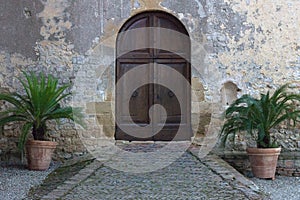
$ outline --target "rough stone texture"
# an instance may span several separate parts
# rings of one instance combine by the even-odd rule
[[[0,17],[0,88],[4,88],[9,91],[18,91],[20,84],[14,77],[20,75],[20,70],[28,70],[50,73],[59,78],[61,83],[72,83],[73,98],[63,103],[84,107],[88,130],[76,130],[75,125],[59,126],[54,126],[52,138],[60,143],[56,153],[57,157],[70,157],[75,153],[80,154],[85,148],[81,136],[98,138],[113,139],[114,126],[112,122],[107,122],[104,115],[113,120],[114,112],[115,57],[115,44],[118,31],[128,18],[137,13],[149,10],[160,10],[171,13],[183,23],[188,31],[192,42],[192,89],[195,94],[192,98],[192,119],[195,137],[198,132],[213,142],[207,146],[214,146],[221,123],[220,117],[225,108],[223,104],[227,102],[222,94],[222,88],[225,83],[233,83],[239,91],[232,94],[232,98],[247,93],[256,95],[269,89],[273,90],[281,84],[288,82],[293,82],[295,91],[299,91],[300,69],[299,37],[300,3],[293,0],[265,1],[213,0],[209,1],[191,0],[180,1],[166,0],[89,0],[76,1],[68,0],[28,1],[7,1],[1,0]],[[6,127],[0,141],[1,151],[8,151],[15,146],[18,127],[14,125]],[[299,150],[299,141],[298,132],[286,134],[281,131],[283,147],[292,150]],[[245,148],[243,140],[240,148]]]
[[[275,139],[280,146],[284,149],[286,149],[292,151],[298,151],[300,150],[298,144],[298,143],[300,140],[300,134],[299,129],[288,129],[278,128],[280,129],[275,129],[273,133],[272,134]]]
[[[298,152],[282,152],[279,156],[276,171],[276,175],[288,176],[292,176],[299,177],[300,175],[300,165],[299,161],[300,157],[300,153]],[[222,152],[217,152],[218,155],[233,166],[235,168],[239,171],[245,175],[249,177],[253,177],[250,166],[250,164],[247,153],[246,152],[236,151],[227,152],[229,151],[224,151]]]
[[[199,147],[193,147],[182,155],[174,162],[162,169],[149,173],[128,173],[110,168],[104,163],[95,161],[81,170],[78,174],[71,178],[51,192],[41,198],[42,199],[121,199],[215,199],[263,199],[264,195],[255,184],[241,175],[225,162],[216,156],[210,155],[201,160],[198,156]],[[119,148],[132,153],[151,152],[161,148],[160,144],[118,144]],[[172,152],[168,152],[165,156],[172,156]],[[124,164],[119,161],[119,165]],[[153,160],[153,165],[155,164],[155,160]],[[159,161],[164,163],[164,160]]]
[[[238,4],[228,1],[234,12],[244,15],[246,19],[242,25],[250,28],[240,32],[240,38],[232,37],[228,36],[228,45],[229,51],[218,55],[222,65],[226,70],[226,74],[235,80],[242,78],[249,93],[258,94],[260,90],[264,90],[269,87],[273,88],[278,85],[289,81],[291,82],[299,80],[299,56],[297,34],[289,34],[292,32],[298,32],[299,28],[297,22],[299,19],[299,2],[295,1],[274,2],[269,0],[264,2],[244,1]]]
[[[284,122],[270,131],[272,132],[270,133],[272,140],[276,142],[279,146],[283,148],[283,150],[288,152],[291,151],[295,151],[299,152],[300,151],[298,143],[300,140],[299,128],[299,124],[295,127],[285,124],[288,122]],[[242,132],[234,137],[231,135],[229,136],[227,141],[226,142],[225,149],[228,150],[245,151],[247,147],[256,147],[256,143],[255,138],[245,132]]]

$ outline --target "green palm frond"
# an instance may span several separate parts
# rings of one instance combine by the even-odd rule
[[[60,102],[71,95],[71,93],[65,91],[70,88],[70,84],[64,84],[59,86],[57,77],[56,79],[51,75],[45,76],[44,74],[36,75],[32,72],[29,73],[23,72],[25,79],[18,78],[24,90],[24,94],[23,95],[16,93],[6,93],[0,94],[0,100],[6,101],[12,105],[12,107],[4,111],[0,112],[0,127],[11,122],[24,122],[18,146],[23,149],[29,131],[31,130],[35,140],[44,140],[46,135],[46,121],[51,120],[57,120],[63,118],[69,119],[84,126],[83,115],[77,108],[67,107],[63,108],[60,106]]]
[[[234,135],[242,131],[247,131],[247,133],[253,136],[254,132],[258,133],[257,139],[257,143],[258,147],[269,147],[274,146],[271,141],[270,136],[270,129],[274,127],[287,120],[291,120],[294,127],[300,120],[300,112],[298,107],[294,104],[300,102],[300,95],[286,92],[289,86],[290,85],[286,84],[275,90],[271,96],[269,91],[265,94],[261,94],[259,99],[255,99],[249,95],[244,95],[231,104],[226,110],[224,116],[226,120],[221,130],[221,137],[223,137],[222,141],[223,145],[230,134]]]
[[[2,117],[0,119],[0,126],[2,126],[8,123],[13,122],[19,121],[20,122],[26,122],[28,120],[25,116],[19,115],[8,115],[10,116]]]
[[[24,124],[22,130],[21,134],[19,138],[18,148],[22,151],[28,135],[29,131],[33,126],[34,125],[30,122],[28,122]]]

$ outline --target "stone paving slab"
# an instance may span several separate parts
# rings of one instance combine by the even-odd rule
[[[96,199],[231,199],[263,199],[263,196],[254,184],[234,170],[225,162],[213,154],[201,159],[197,156],[197,147],[193,147],[185,152],[177,159],[169,165],[161,169],[146,173],[131,173],[114,169],[96,160],[86,167],[60,187],[43,197],[42,199],[63,199],[67,200]],[[123,146],[128,151],[136,152],[143,151],[150,152],[155,151],[156,145],[149,145],[130,144]],[[126,159],[124,159],[122,164],[126,165]]]
[[[252,181],[245,177],[235,169],[226,162],[216,155],[214,154],[210,154],[203,158],[200,158],[197,156],[198,152],[197,146],[196,148],[191,147],[189,150],[192,154],[199,158],[199,160],[209,168],[215,173],[220,176],[224,180],[228,182],[233,188],[239,190],[245,194],[249,199],[267,199],[266,193],[265,195],[262,190],[259,189]]]

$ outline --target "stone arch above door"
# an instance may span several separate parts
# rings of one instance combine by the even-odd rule
[[[129,19],[122,27],[117,38],[116,51],[116,127],[115,139],[119,140],[164,140],[169,141],[174,139],[179,140],[190,140],[192,135],[190,122],[191,114],[191,94],[190,87],[191,78],[190,51],[191,45],[188,33],[183,24],[177,18],[170,14],[160,11],[147,11],[136,15]],[[143,77],[137,75],[135,79],[126,79],[126,73],[133,70],[138,69],[139,66],[144,66]],[[172,70],[184,77],[187,84],[168,77],[169,74],[160,69]],[[133,135],[123,130],[131,127],[132,132],[139,129],[144,126],[146,132],[152,133],[152,134],[140,136],[137,133]],[[148,83],[132,91],[129,89],[131,85],[135,85],[141,79]],[[163,106],[167,112],[166,114],[160,110],[149,111],[152,106],[158,104]],[[156,83],[162,82],[162,80],[176,86],[176,91]],[[178,127],[183,127],[184,133],[177,135]],[[184,100],[178,99],[174,92],[180,96],[185,96]],[[125,106],[129,107],[127,112]],[[157,129],[161,130],[155,134]],[[126,102],[127,98],[128,104]]]

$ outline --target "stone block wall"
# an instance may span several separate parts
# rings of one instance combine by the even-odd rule
[[[285,176],[295,176],[300,177],[300,152],[282,152],[278,159],[277,170],[276,169],[277,174]]]
[[[21,156],[20,152],[16,151],[18,138],[17,137],[19,133],[18,124],[8,124],[0,129],[0,153],[1,157],[0,158],[0,162],[5,161],[11,163],[15,163],[20,161],[21,157]],[[0,101],[0,111],[3,111],[7,109],[8,105],[7,106],[5,102]],[[6,93],[10,91],[6,88],[1,88],[1,84],[0,87],[0,92],[2,93]]]
[[[63,103],[70,105],[80,106],[84,108],[88,130],[83,130],[68,122],[62,121],[62,125],[53,125],[51,133],[51,139],[60,142],[55,155],[57,159],[63,159],[86,152],[85,138],[94,138],[88,141],[88,145],[95,144],[97,140],[109,141],[114,139],[114,119],[115,49],[116,37],[121,26],[132,16],[140,12],[152,10],[159,10],[173,14],[182,22],[188,31],[192,42],[191,56],[192,78],[192,120],[193,132],[199,143],[213,147],[217,141],[217,136],[222,123],[221,114],[228,103],[245,93],[256,95],[267,90],[272,90],[284,83],[289,82],[298,83],[300,79],[300,48],[299,40],[300,2],[293,0],[266,1],[214,0],[209,1],[189,0],[182,1],[166,0],[82,0],[78,1],[68,0],[35,0],[13,1],[0,0],[1,5],[0,10],[3,17],[0,23],[0,87],[11,92],[18,91],[20,85],[15,77],[19,76],[21,70],[50,73],[59,78],[60,83],[72,83],[73,98]],[[11,125],[0,131],[0,157],[6,157],[10,151],[17,152],[15,148],[18,134],[18,125]],[[288,149],[298,149],[299,137],[292,134],[288,135],[282,132],[284,139],[289,141]]]
[[[298,151],[291,152],[289,151],[282,151],[279,157],[277,165],[276,172],[277,175],[286,176],[291,176],[300,177],[300,152]],[[240,172],[247,176],[252,176],[250,164],[248,156],[246,152],[236,151],[227,151],[223,152],[218,152],[218,153],[222,159],[226,161]]]

